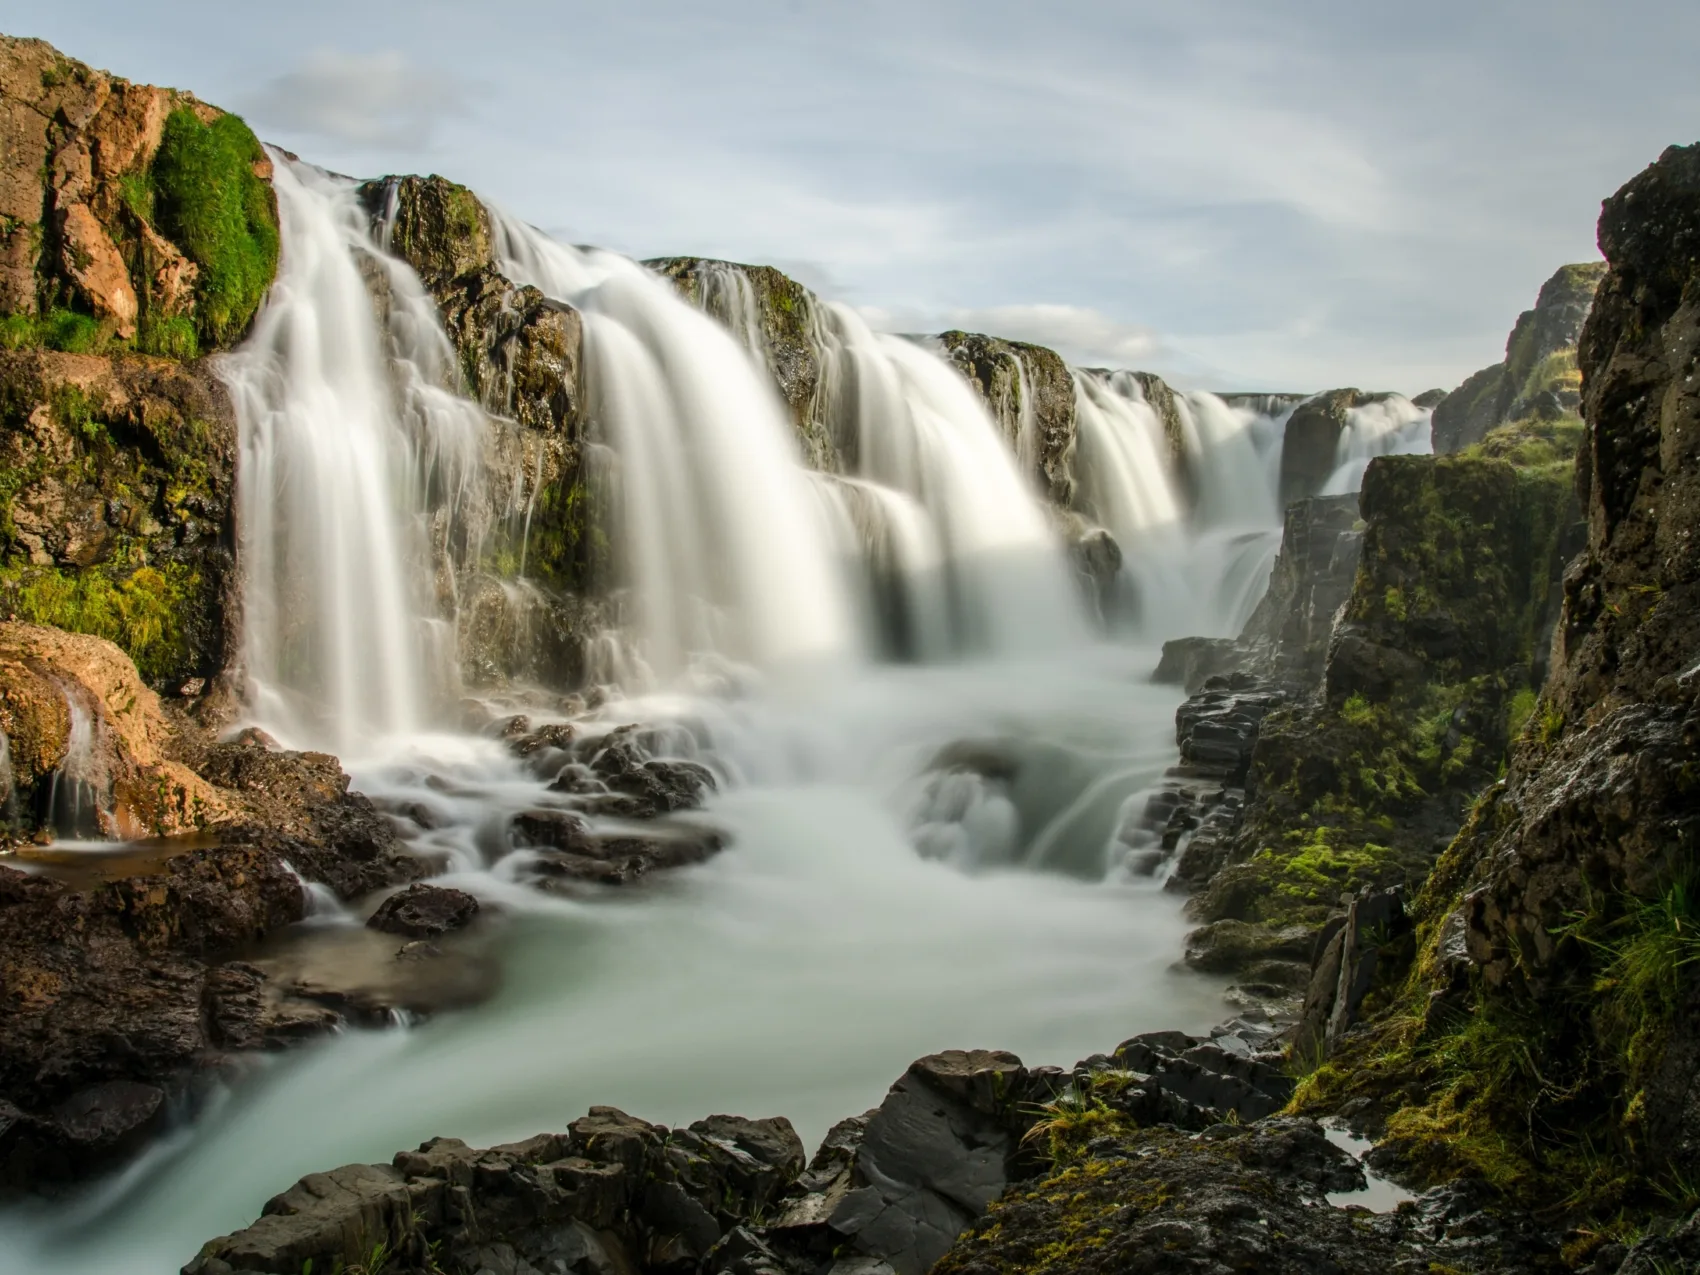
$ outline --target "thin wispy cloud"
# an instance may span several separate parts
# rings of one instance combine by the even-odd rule
[[[260,127],[360,146],[412,151],[428,147],[445,121],[465,113],[471,96],[468,86],[457,74],[417,64],[399,49],[360,55],[324,48],[309,55],[300,65],[271,79],[242,105]]]

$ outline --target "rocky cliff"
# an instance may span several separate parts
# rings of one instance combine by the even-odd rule
[[[583,367],[583,320],[575,310],[507,279],[496,268],[490,214],[472,191],[435,175],[382,178],[365,184],[359,192],[373,220],[375,239],[413,268],[436,304],[439,319],[458,357],[459,379],[441,388],[470,395],[488,414],[479,463],[483,479],[477,490],[427,493],[435,510],[433,548],[442,606],[457,622],[463,675],[473,687],[516,679],[571,686],[585,682],[587,642],[609,623],[613,531],[607,453],[596,434]],[[389,305],[381,278],[368,279],[381,312]]]
[[[1513,743],[1505,776],[1485,791],[1415,903],[1420,936],[1412,975],[1384,1012],[1311,1082],[1309,1102],[1368,1097],[1393,1150],[1422,1176],[1472,1172],[1526,1198],[1607,1218],[1617,1212],[1690,1206],[1700,1144],[1695,1078],[1697,994],[1693,874],[1700,843],[1694,749],[1700,737],[1700,574],[1692,541],[1700,514],[1700,403],[1692,384],[1700,349],[1700,147],[1673,148],[1604,205],[1599,240],[1609,266],[1579,342],[1585,436],[1576,474],[1587,522],[1586,546],[1566,571],[1550,672]],[[1577,1241],[1578,1258],[1599,1249],[1606,1270],[1622,1228],[1604,1227]]]
[[[225,391],[200,355],[232,343],[245,332],[276,269],[279,234],[268,159],[242,121],[179,91],[129,83],[68,59],[40,41],[0,38],[0,494],[0,613],[121,642],[153,683],[173,686],[219,673],[232,655],[236,605],[233,557],[234,419]]]
[[[1572,448],[1579,432],[1580,380],[1576,349],[1587,315],[1606,268],[1602,261],[1564,266],[1541,287],[1534,309],[1521,313],[1507,341],[1505,359],[1474,374],[1435,406],[1432,422],[1434,452],[1449,454],[1480,443],[1493,431],[1520,423],[1543,436],[1565,433]]]

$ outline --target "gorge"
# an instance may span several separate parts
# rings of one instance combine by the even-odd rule
[[[6,137],[0,690],[10,847],[0,867],[0,1267],[23,1271],[887,1271],[1056,1269],[1644,1270],[1693,1257],[1691,952],[1685,884],[1694,849],[1693,322],[1700,160],[1676,148],[1605,208],[1601,263],[1561,269],[1513,331],[1504,359],[1451,394],[1210,395],[980,333],[892,336],[771,268],[683,257],[643,262],[558,242],[440,176],[348,180],[258,142],[237,117],[9,38],[0,47]],[[1314,1122],[1326,1116],[1379,1143],[1368,1164],[1421,1196],[1397,1212],[1335,1209],[1323,1197],[1364,1188],[1364,1168]],[[1629,983],[1623,953],[1670,917],[1653,982]]]

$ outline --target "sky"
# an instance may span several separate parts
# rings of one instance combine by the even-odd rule
[[[1700,5],[1691,0],[1424,0],[1123,0],[1119,3],[922,0],[607,0],[603,3],[176,0],[0,0],[0,31],[45,38],[73,57],[135,80],[173,85],[247,117],[260,136],[340,173],[440,172],[558,236],[642,256],[690,254],[772,264],[893,331],[977,330],[1050,344],[1077,362],[1157,370],[1185,385],[1219,389],[1448,388],[1501,356],[1508,329],[1559,264],[1592,258],[1599,203],[1671,144],[1700,141]]]

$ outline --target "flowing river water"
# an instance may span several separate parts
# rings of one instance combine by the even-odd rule
[[[807,471],[758,353],[635,262],[561,245],[493,211],[500,268],[584,314],[586,373],[620,478],[627,622],[606,640],[610,700],[577,722],[590,733],[630,721],[668,726],[675,754],[711,770],[718,788],[694,819],[724,833],[728,848],[708,862],[598,897],[556,897],[523,883],[526,856],[501,835],[514,813],[549,802],[546,785],[495,739],[449,726],[459,698],[453,629],[429,570],[430,519],[481,485],[482,410],[454,391],[454,354],[416,277],[383,249],[350,185],[277,157],[285,238],[282,274],[248,344],[224,362],[242,426],[239,547],[248,568],[243,640],[252,718],[287,744],[336,751],[360,789],[392,807],[429,810],[417,846],[447,865],[438,882],[478,894],[490,994],[469,1006],[259,1059],[131,1167],[79,1194],[0,1217],[0,1270],[121,1273],[175,1271],[205,1239],[241,1226],[298,1176],[449,1134],[478,1145],[562,1127],[595,1102],[678,1123],[714,1112],[789,1116],[811,1144],[837,1119],[870,1108],[913,1057],[948,1047],[1009,1048],[1032,1064],[1067,1064],[1144,1030],[1206,1028],[1226,1015],[1220,983],[1177,967],[1186,923],[1158,873],[1138,870],[1142,800],[1175,758],[1173,716],[1181,691],[1149,682],[1163,637],[1236,630],[1260,595],[1280,533],[1274,492],[1285,406],[1270,415],[1192,394],[1183,413],[1200,489],[1190,508],[1164,467],[1158,418],[1130,377],[1075,371],[1081,465],[1092,508],[1123,546],[1125,586],[1141,605],[1108,639],[1093,627],[1057,533],[985,408],[945,360],[925,344],[872,333],[851,310],[823,306],[814,320],[826,383],[858,467],[830,478]],[[1427,415],[1395,406],[1364,417],[1343,437],[1337,484],[1350,491],[1368,455],[1420,446]],[[362,920],[325,904],[308,925],[334,937]],[[373,315],[373,272],[384,280],[388,321]]]

